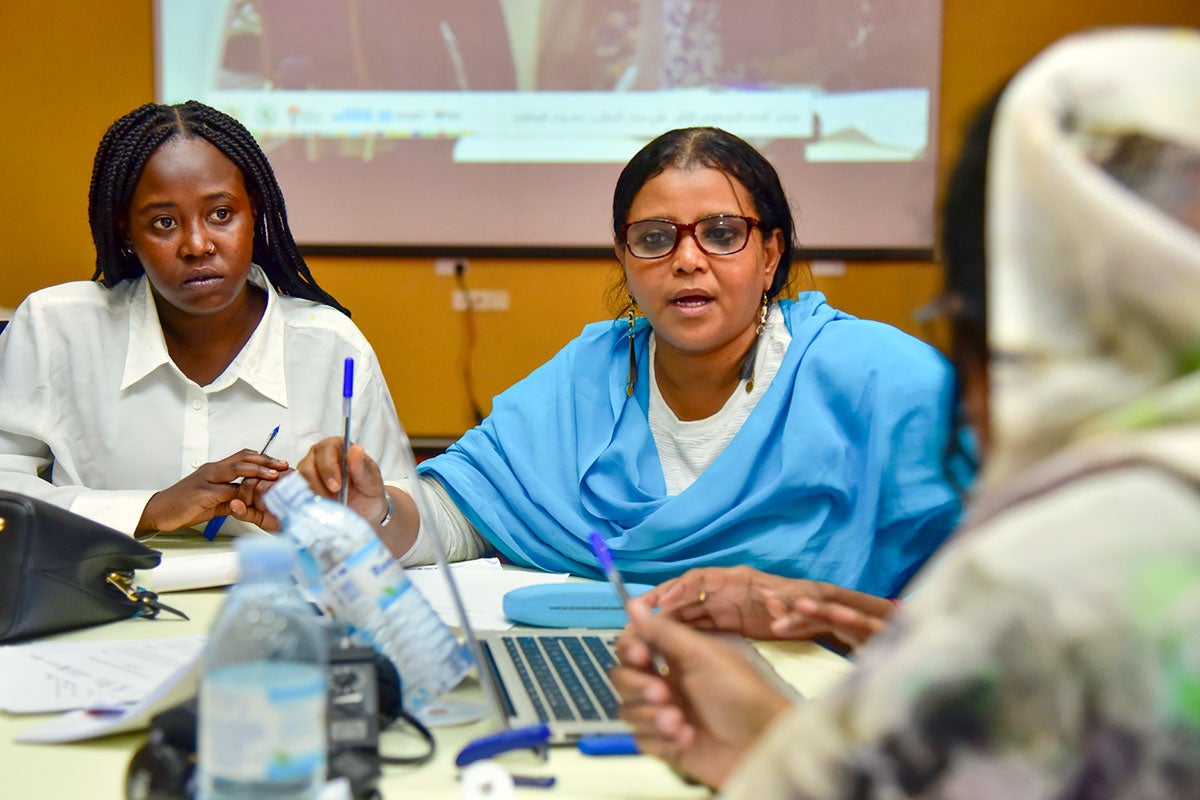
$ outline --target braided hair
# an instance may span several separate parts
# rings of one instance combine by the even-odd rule
[[[145,104],[115,121],[102,138],[95,156],[89,191],[88,218],[96,253],[96,268],[92,279],[107,287],[142,276],[144,269],[135,254],[122,243],[117,224],[127,212],[137,183],[149,158],[164,142],[176,138],[201,137],[213,145],[240,170],[256,210],[252,258],[263,269],[272,285],[282,294],[321,302],[349,315],[349,311],[316,283],[295,243],[287,219],[283,195],[269,162],[250,132],[234,118],[200,102],[190,101],[178,105]]]

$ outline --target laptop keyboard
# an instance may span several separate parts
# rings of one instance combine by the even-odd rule
[[[512,635],[501,638],[514,663],[540,718],[544,721],[556,720],[561,722],[617,719],[618,700],[606,673],[615,663],[614,640],[599,636],[530,636]]]

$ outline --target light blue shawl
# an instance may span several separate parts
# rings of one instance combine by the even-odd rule
[[[943,468],[953,409],[953,378],[945,359],[927,345],[887,325],[853,318],[828,306],[819,292],[780,302],[792,339],[777,375],[730,444],[686,491],[669,498],[648,421],[648,327],[643,320],[635,335],[639,373],[634,396],[627,397],[628,346],[625,321],[593,323],[548,362],[495,399],[492,414],[441,455],[420,464],[420,472],[436,476],[471,523],[504,556],[519,565],[601,578],[587,539],[590,530],[601,531],[622,573],[632,581],[656,583],[694,567],[745,565],[783,575],[823,580],[891,597],[955,527],[962,505]]]

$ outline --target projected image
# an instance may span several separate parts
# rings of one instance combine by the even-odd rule
[[[775,162],[799,212],[804,245],[829,248],[928,248],[933,237],[933,110],[936,104],[940,5],[939,0],[740,0],[443,0],[437,3],[397,0],[233,0],[201,3],[161,0],[156,7],[159,97],[165,103],[197,98],[237,116],[267,148],[290,200],[296,236],[306,243],[411,247],[610,247],[607,207],[618,169],[648,140],[670,128],[716,124],[751,141]],[[563,217],[548,225],[546,208]]]

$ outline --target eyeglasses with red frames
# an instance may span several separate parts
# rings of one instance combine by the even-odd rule
[[[761,222],[755,218],[735,215],[714,215],[689,223],[680,223],[658,219],[642,220],[625,224],[620,230],[622,240],[632,256],[643,259],[654,259],[666,257],[675,251],[685,233],[690,234],[702,252],[713,256],[731,255],[742,251],[747,245],[751,231],[755,228],[763,228]]]

